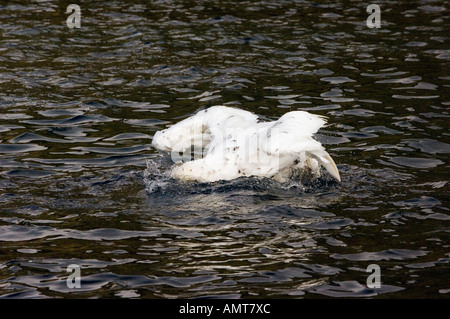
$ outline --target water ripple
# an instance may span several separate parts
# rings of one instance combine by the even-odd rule
[[[361,11],[339,0],[329,4],[294,1],[235,2],[211,0],[208,4],[189,1],[161,1],[141,3],[114,0],[106,7],[97,0],[82,4],[82,28],[70,30],[64,23],[67,17],[59,2],[31,1],[1,5],[0,88],[0,298],[104,297],[109,298],[311,298],[330,297],[385,298],[440,297],[448,295],[448,282],[436,278],[448,278],[449,164],[449,87],[448,5],[442,1],[385,2],[380,29],[368,29]],[[341,171],[342,183],[328,179],[326,174],[312,181],[307,175],[283,184],[267,179],[249,178],[201,184],[176,181],[169,177],[173,162],[149,146],[155,133],[203,109],[220,103],[255,112],[264,120],[274,120],[289,111],[304,110],[328,117],[328,124],[315,136],[328,150]],[[75,293],[66,286],[68,264],[81,265],[83,288]],[[378,290],[366,287],[367,267],[371,262],[380,265],[382,286]]]

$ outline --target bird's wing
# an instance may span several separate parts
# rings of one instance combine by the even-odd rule
[[[339,172],[332,158],[325,150],[321,143],[313,139],[313,134],[317,132],[320,128],[326,124],[326,120],[324,117],[302,111],[294,111],[285,114],[268,129],[267,133],[261,134],[260,139],[261,148],[266,152],[280,158],[280,164],[283,164],[281,159],[290,158],[294,155],[303,153],[307,156],[316,158],[321,165],[335,178],[340,182],[340,177]]]
[[[198,144],[203,143],[203,134],[206,128],[204,114],[201,112],[198,113],[175,124],[166,129],[156,132],[152,141],[152,145],[156,148],[163,151],[178,151],[180,152],[191,147],[192,144]]]
[[[242,128],[250,126],[256,125],[258,118],[258,116],[250,112],[243,110],[235,108],[223,106],[214,106],[204,111],[206,122],[207,128],[213,136],[218,137],[225,138],[227,130],[232,131],[236,129]]]
[[[263,149],[270,153],[277,153],[284,154],[295,153],[301,151],[313,150],[322,146],[321,144],[312,138],[313,134],[317,132],[326,122],[325,118],[321,116],[312,114],[302,111],[292,111],[284,115],[267,128],[266,133],[260,134],[260,142]]]
[[[158,149],[166,151],[182,151],[192,146],[197,147],[207,147],[212,140],[224,140],[227,129],[231,129],[256,124],[258,116],[247,111],[229,107],[221,106],[214,106],[198,112],[194,115],[177,123],[170,127],[161,131],[156,132],[152,141],[152,145]]]

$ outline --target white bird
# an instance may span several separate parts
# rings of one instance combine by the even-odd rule
[[[257,115],[247,111],[225,106],[214,106],[193,115],[166,129],[155,133],[152,144],[156,149],[172,152],[172,155],[177,155],[181,152],[190,152],[194,147],[194,159],[176,166],[172,171],[171,176],[183,180],[192,180],[200,182],[212,182],[220,180],[229,180],[244,176],[256,176],[272,178],[280,182],[286,182],[295,171],[308,170],[319,176],[321,164],[331,176],[340,181],[339,172],[333,160],[321,144],[312,137],[326,122],[325,117],[302,111],[294,111],[286,113],[276,121],[259,121]]]

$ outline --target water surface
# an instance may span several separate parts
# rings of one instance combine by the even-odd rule
[[[369,29],[366,24],[368,3],[357,1],[337,1],[328,5],[307,1],[160,1],[91,1],[82,5],[81,29],[68,29],[65,2],[21,0],[0,5],[0,298],[93,297],[146,298],[215,297],[238,298],[316,298],[320,297],[447,298],[450,292],[449,269],[449,160],[450,147],[449,118],[449,8],[445,1],[382,2],[381,29]],[[206,107],[222,103],[258,113],[263,119],[275,119],[291,110],[304,110],[328,117],[329,125],[317,134],[338,165],[343,182],[339,184],[325,175],[317,181],[281,185],[273,181],[254,178],[208,184],[176,182],[167,177],[172,162],[150,147],[154,133]],[[366,287],[366,268],[372,263],[381,266],[381,289]],[[68,289],[66,266],[81,265],[82,289]]]

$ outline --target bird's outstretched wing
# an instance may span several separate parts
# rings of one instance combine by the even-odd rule
[[[183,120],[164,130],[156,132],[153,139],[152,144],[155,148],[165,151],[182,151],[192,146],[197,147],[208,147],[211,140],[216,140],[224,138],[227,129],[234,128],[243,127],[256,124],[258,116],[250,112],[234,108],[222,106],[213,106],[213,107],[200,111],[193,116]]]
[[[332,158],[325,150],[321,143],[313,139],[313,135],[322,127],[327,123],[325,117],[302,111],[292,111],[284,115],[279,119],[267,130],[267,134],[261,135],[261,146],[264,151],[270,154],[273,154],[281,159],[289,159],[304,154],[305,160],[309,157],[316,160],[335,178],[340,182],[340,177],[339,172]]]

